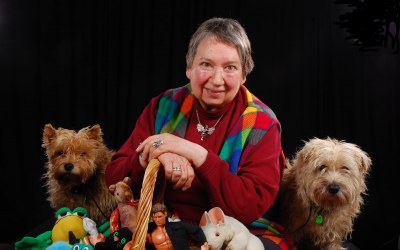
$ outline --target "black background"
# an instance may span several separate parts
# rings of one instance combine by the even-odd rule
[[[118,149],[131,132],[138,116],[150,98],[169,88],[180,86],[188,82],[185,76],[185,56],[190,36],[201,22],[210,17],[218,16],[236,18],[244,26],[253,45],[255,68],[245,84],[248,88],[274,110],[283,126],[282,140],[286,154],[289,158],[303,145],[303,141],[315,137],[332,137],[357,144],[371,156],[373,164],[368,181],[368,195],[360,217],[356,221],[353,234],[353,242],[362,249],[383,249],[391,245],[382,245],[399,234],[400,223],[399,206],[399,166],[397,157],[399,153],[400,57],[388,47],[378,47],[376,51],[360,51],[346,31],[335,24],[342,14],[351,11],[351,7],[331,1],[312,0],[258,1],[245,0],[219,1],[124,1],[0,0],[0,108],[1,114],[0,167],[2,232],[0,242],[14,242],[54,215],[46,199],[46,192],[42,176],[46,159],[41,143],[43,125],[50,123],[57,127],[77,129],[98,123],[102,127],[106,144],[113,149]]]

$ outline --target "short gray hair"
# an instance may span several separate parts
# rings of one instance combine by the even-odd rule
[[[211,18],[202,23],[198,28],[191,38],[186,56],[186,67],[188,68],[192,67],[195,55],[198,47],[201,42],[206,38],[210,37],[227,44],[232,45],[236,47],[241,61],[243,73],[244,71],[244,76],[246,76],[251,72],[254,67],[254,62],[252,58],[252,51],[250,42],[246,33],[244,29],[239,22],[233,19],[225,18]]]

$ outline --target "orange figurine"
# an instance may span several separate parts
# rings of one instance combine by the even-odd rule
[[[206,238],[202,230],[199,226],[193,224],[185,223],[179,220],[169,221],[167,215],[167,209],[164,204],[156,203],[152,208],[151,213],[152,217],[152,221],[149,225],[148,233],[146,239],[147,244],[145,249],[151,249],[152,246],[157,250],[169,250],[176,249],[189,250],[191,241],[192,240],[194,244],[201,246],[205,250],[209,249],[206,240]]]

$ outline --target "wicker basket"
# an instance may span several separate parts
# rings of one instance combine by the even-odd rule
[[[163,202],[163,197],[165,186],[165,179],[163,175],[164,171],[159,171],[161,164],[158,159],[152,159],[149,163],[145,171],[142,186],[138,208],[137,219],[135,229],[133,233],[132,240],[124,246],[124,250],[144,250],[145,248],[146,238],[148,227],[149,218],[151,210],[153,204],[159,202]],[[153,193],[154,195],[156,190],[156,194],[153,200]]]

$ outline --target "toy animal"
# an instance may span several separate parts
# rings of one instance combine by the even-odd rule
[[[107,237],[109,234],[109,222],[107,222],[95,229],[93,227],[96,226],[93,221],[88,218],[89,214],[85,208],[78,207],[72,210],[67,207],[62,207],[54,214],[57,219],[51,231],[46,231],[35,237],[29,236],[24,237],[15,243],[15,250],[24,250],[28,249],[32,250],[53,249],[51,250],[71,249],[71,245],[78,243],[89,244],[90,242],[85,239],[89,236],[85,236],[87,232],[94,234],[94,229],[97,233],[97,236],[102,236]],[[92,222],[92,228],[89,231],[84,222],[88,220]]]
[[[263,250],[264,247],[260,239],[254,235],[250,233],[248,229],[240,222],[236,219],[232,217],[225,215],[221,208],[215,207],[208,211],[205,211],[202,216],[200,223],[200,226],[204,232],[209,246],[212,250],[217,250],[221,249],[225,247],[224,249],[247,250]]]
[[[111,233],[125,227],[129,229],[133,233],[135,228],[137,213],[137,201],[135,204],[134,200],[133,193],[130,187],[130,178],[126,176],[123,180],[115,184],[109,185],[109,191],[113,194],[118,205],[116,209],[112,213],[110,217],[110,231]]]
[[[72,212],[69,208],[65,207],[59,209],[56,213],[57,220],[54,225],[52,231],[52,242],[62,241],[67,242],[72,245],[76,243],[85,236],[86,232],[83,226],[83,219],[88,216],[87,210],[81,207],[77,207]]]
[[[116,202],[108,190],[104,180],[105,168],[110,161],[114,151],[107,148],[103,142],[102,133],[100,126],[85,127],[78,131],[61,128],[56,129],[50,124],[45,124],[43,131],[43,143],[42,145],[45,149],[48,160],[45,166],[47,171],[42,177],[46,180],[46,184],[49,202],[51,207],[57,210],[62,207],[68,207],[71,209],[78,207],[83,207],[87,209],[92,219],[98,224],[102,224],[116,207]]]

